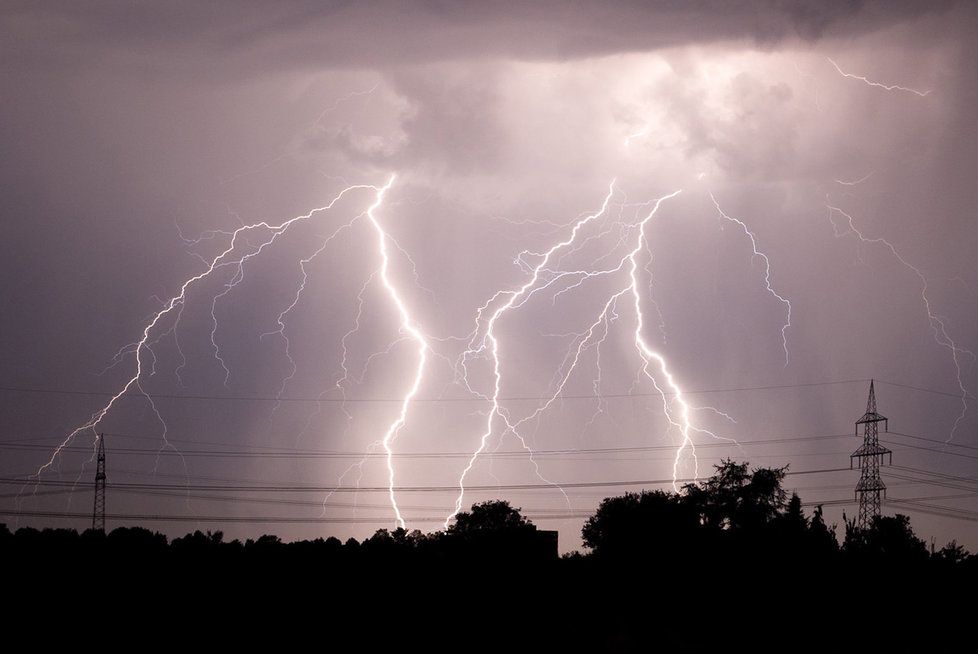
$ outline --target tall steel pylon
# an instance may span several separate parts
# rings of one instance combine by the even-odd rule
[[[104,533],[105,531],[105,486],[106,482],[105,465],[104,434],[99,434],[98,439],[97,462],[97,469],[95,479],[95,490],[92,529]]]
[[[883,463],[884,456],[888,456],[892,464],[892,451],[879,444],[879,423],[884,422],[884,432],[889,430],[887,418],[877,412],[874,383],[871,379],[866,411],[855,424],[855,434],[859,437],[859,426],[863,425],[863,443],[850,457],[851,468],[857,459],[861,474],[855,490],[855,495],[859,503],[859,513],[857,526],[862,530],[871,526],[875,517],[881,514],[881,501],[885,497],[886,487],[880,476],[880,467]]]

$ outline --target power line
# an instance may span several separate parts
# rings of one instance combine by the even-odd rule
[[[975,396],[969,393],[954,392],[950,392],[927,388],[887,381],[879,380],[875,380],[880,383],[892,386],[928,393],[951,397],[958,399],[966,398],[967,399],[975,399]]]
[[[933,452],[941,455],[954,456],[971,459],[978,459],[977,455],[971,455],[959,452],[951,452],[940,449],[917,445],[913,445],[905,443],[895,443],[892,441],[881,441],[890,444],[898,445],[902,447],[925,451]]]
[[[911,467],[896,465],[890,466],[890,468],[899,470],[938,477],[944,479],[955,481],[960,481],[978,484],[978,479],[974,478],[958,476]]]
[[[110,514],[105,517],[114,520],[122,520],[146,522],[195,522],[261,524],[386,524],[392,521],[390,517],[351,517],[345,518],[269,516],[207,516],[162,514]],[[947,512],[949,517],[978,522],[978,512],[969,510],[930,504],[924,504],[919,500],[954,499],[961,496],[931,496],[894,499],[887,500],[888,503],[909,505],[923,512]],[[527,517],[537,521],[574,519],[590,517],[594,512],[575,509],[565,511],[553,510],[542,512],[528,512]],[[0,515],[23,517],[73,518],[87,518],[88,514],[64,511],[33,511],[0,510]],[[416,516],[407,518],[411,523],[443,523],[445,518],[437,516]],[[852,504],[855,500],[825,500],[821,501],[805,502],[807,506],[820,505],[824,506]]]
[[[896,473],[890,473],[888,477],[905,480],[910,480],[934,486],[951,489],[966,490],[971,491],[976,490],[974,486],[963,485],[955,482],[945,481],[925,480],[913,477],[900,475]]]
[[[170,497],[181,500],[192,499],[213,502],[226,502],[246,504],[266,504],[315,507],[391,510],[390,503],[374,504],[359,502],[345,502],[330,501],[326,504],[322,501],[273,498],[195,494],[186,492],[125,489],[115,488],[114,492],[143,496]],[[788,489],[796,492],[805,491],[849,490],[851,485],[821,485]],[[30,496],[62,496],[78,491],[88,492],[88,488],[69,489],[38,491]],[[891,486],[906,486],[928,484],[926,480],[894,482]],[[441,507],[410,505],[399,505],[403,508],[418,510],[437,509]],[[0,493],[0,499],[14,499],[23,496],[18,493]],[[578,495],[576,497],[597,497],[601,495]],[[802,502],[805,506],[812,503]]]
[[[384,486],[374,486],[357,488],[330,486],[287,486],[277,485],[253,486],[166,484],[111,483],[106,486],[110,488],[158,489],[190,491],[280,492],[347,492],[351,493],[364,492],[390,492],[391,488]],[[585,488],[619,486],[654,486],[701,481],[705,478],[683,478],[674,480],[670,479],[622,480],[587,482],[572,482],[561,484],[524,484],[467,486],[465,490],[474,492],[485,491],[572,488]],[[47,486],[75,486],[74,482],[67,482],[48,480],[29,480],[9,478],[0,478],[0,484],[11,484]],[[399,493],[430,492],[458,492],[458,485],[451,486],[431,486],[393,487],[393,491]],[[786,475],[801,475],[849,472],[849,467],[798,471],[786,471]]]
[[[907,500],[890,500],[888,501],[903,506],[910,507],[910,510],[946,518],[964,520],[972,522],[978,522],[978,512],[970,511],[937,505],[920,503]]]
[[[387,453],[323,450],[276,450],[268,452],[251,452],[240,449],[214,450],[184,450],[179,453],[145,448],[113,448],[113,453],[185,456],[267,458],[375,458],[386,459]],[[666,451],[675,451],[676,445],[657,445],[652,446],[535,450],[531,453],[524,449],[516,450],[488,451],[479,456],[488,457],[537,457],[571,455]],[[788,443],[851,438],[852,434],[825,434],[727,442],[713,441],[697,444],[695,448],[726,448],[747,445],[781,444]],[[391,455],[395,458],[471,458],[473,452],[455,451],[429,451],[425,452],[396,452]],[[0,444],[0,450],[30,450],[49,451],[51,447],[7,442]],[[78,446],[64,446],[61,450],[91,452],[93,448]],[[196,441],[168,439],[173,442],[193,443]],[[106,433],[116,437],[125,435]]]
[[[115,488],[114,492],[146,496],[170,497],[181,500],[192,499],[211,501],[248,503],[259,503],[324,507],[323,501],[216,495],[208,495],[183,492]],[[972,488],[911,477],[890,474],[889,476],[905,481],[893,482],[890,486],[931,485],[955,489],[964,489],[974,492]],[[341,508],[390,509],[390,503],[372,504],[360,502],[347,503],[330,501],[326,505],[331,508]],[[42,496],[61,496],[79,492],[87,493],[89,488],[79,486],[75,488],[65,488],[54,490],[41,490],[31,493],[31,497]],[[794,492],[839,490],[850,490],[852,485],[822,485],[788,488]],[[23,493],[0,493],[0,499],[14,499],[24,497]],[[576,497],[598,497],[604,494],[582,493],[570,494]],[[422,507],[414,505],[402,505],[409,509],[427,509],[436,507]],[[802,505],[813,505],[819,502],[806,502]],[[124,473],[128,471],[115,471]]]
[[[150,394],[155,399],[214,401],[294,402],[323,403],[400,403],[404,398],[333,398],[311,397],[233,396],[158,394]],[[770,390],[838,385],[865,382],[865,379],[855,379],[762,386],[709,389],[683,390],[683,395]],[[33,387],[0,386],[2,392],[86,396],[113,397],[115,393],[100,391],[89,391],[73,389],[49,389]],[[619,399],[649,397],[674,396],[675,392],[649,392],[642,393],[558,395],[556,399],[561,400]],[[483,397],[440,397],[438,398],[414,398],[411,402],[481,402],[487,402]],[[510,396],[498,398],[502,401],[545,401],[555,399],[549,396]],[[143,397],[130,394],[131,398]]]
[[[254,452],[242,449],[206,450],[187,449],[178,452],[169,450],[140,448],[114,448],[113,453],[160,457],[206,458],[287,459],[354,459],[359,460],[386,459],[386,453],[321,450],[287,450],[268,448],[272,451]],[[500,459],[513,458],[520,459],[532,457],[539,458],[569,456],[578,461],[601,461],[660,460],[644,458],[605,458],[584,456],[595,454],[613,454],[674,451],[676,446],[672,445],[536,450],[531,453],[525,450],[510,450],[482,453],[483,458]],[[695,448],[732,448],[749,445],[789,444],[797,442],[843,439],[851,438],[852,434],[828,434],[765,439],[744,440],[735,442],[708,442],[697,444]],[[430,451],[426,452],[395,452],[391,456],[397,459],[468,459],[472,456],[471,452]],[[940,455],[974,459],[978,456],[917,445],[886,440],[880,440],[885,443],[903,448],[932,452]],[[6,441],[0,443],[0,450],[49,451],[51,447]],[[752,458],[823,456],[843,453],[833,451],[825,452],[771,454],[764,455],[754,454]],[[64,446],[61,451],[90,453],[93,448],[82,446]],[[942,444],[937,440],[895,432],[887,432],[894,435]],[[191,440],[167,439],[172,442],[195,443]],[[958,445],[959,447],[978,451],[974,446]],[[128,437],[123,434],[106,434],[121,437]]]
[[[933,443],[949,447],[954,447],[978,451],[978,447],[950,442],[918,436],[893,431],[889,431],[886,433]]]
[[[212,450],[182,450],[182,455],[248,455],[300,457],[304,456],[334,458],[386,458],[386,453],[369,453],[353,451],[321,450],[285,450],[274,446],[246,445],[251,449],[272,450],[268,452],[251,453],[246,449]],[[796,436],[778,436],[774,438],[719,442],[711,441],[696,444],[696,448],[725,447],[736,447],[740,445],[756,445],[852,438],[852,433],[839,434],[820,434]],[[675,450],[675,445],[534,450],[533,456],[538,456]],[[395,452],[391,456],[410,458],[471,457],[471,452],[457,451],[427,451],[423,452]],[[60,440],[60,437],[44,437],[40,439],[22,439],[0,440],[0,449],[20,449],[49,451],[50,447],[29,444],[35,440]],[[211,445],[241,448],[240,444],[223,441],[202,441],[194,439],[180,439],[168,437],[167,442],[200,445]],[[160,436],[147,436],[118,432],[104,432],[107,437],[160,442]],[[482,456],[529,456],[525,449],[518,450],[488,451]],[[943,441],[891,431],[886,433],[943,445]],[[161,450],[130,448],[114,448],[113,452],[148,453],[156,454]],[[67,446],[63,449],[89,452],[91,448],[80,446]],[[978,451],[978,447],[950,443],[947,445]],[[907,444],[897,443],[902,446],[913,447]]]
[[[139,495],[170,497],[183,500],[188,499],[197,499],[207,501],[233,501],[243,503],[264,503],[323,507],[324,503],[320,501],[217,495],[199,495],[187,492],[144,490],[123,488],[113,488],[114,492]],[[79,492],[88,493],[88,487],[79,486],[54,490],[41,490],[31,493],[31,497],[40,496],[61,496]],[[390,503],[372,504],[360,502],[345,504],[341,502],[329,501],[328,507],[367,508],[390,509]],[[788,488],[794,492],[802,491],[849,490],[851,485],[845,485],[825,485]],[[915,478],[891,475],[907,481],[893,483],[892,486],[917,485],[921,484],[943,486],[943,484]],[[1,493],[0,499],[12,499],[24,497],[23,493]],[[568,493],[568,495],[579,497],[600,497],[604,493]],[[115,474],[131,474],[131,471],[115,470]],[[967,488],[947,484],[947,488]],[[430,507],[408,506],[406,507],[413,509]],[[190,477],[194,479],[214,479],[205,477]],[[181,475],[166,475],[178,479]]]

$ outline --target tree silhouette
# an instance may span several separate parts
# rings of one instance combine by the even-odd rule
[[[605,499],[582,528],[582,542],[600,558],[609,559],[683,562],[699,557],[720,564],[724,559],[753,560],[830,555],[836,548],[834,533],[824,523],[820,508],[810,520],[805,516],[799,496],[793,494],[789,502],[781,485],[787,468],[759,468],[751,470],[748,465],[727,459],[716,465],[714,475],[702,482],[686,484],[679,493],[660,491],[646,491]]]
[[[448,528],[447,533],[451,535],[462,536],[485,533],[520,533],[536,531],[536,526],[520,513],[520,509],[512,507],[507,500],[492,500],[473,505],[470,512],[462,511],[457,514],[454,523]]]
[[[492,500],[472,505],[471,511],[463,511],[458,513],[453,524],[443,533],[434,537],[429,545],[442,555],[453,557],[472,557],[480,559],[512,564],[531,561],[555,555],[555,551],[548,549],[548,544],[532,523],[506,500]]]
[[[786,494],[781,485],[787,468],[759,468],[749,472],[748,463],[738,463],[725,458],[719,465],[714,465],[716,473],[704,482],[687,484],[683,487],[684,501],[693,505],[699,513],[704,525],[721,529],[755,529],[768,523],[784,509]]]
[[[925,560],[928,555],[926,544],[916,536],[911,527],[909,516],[898,514],[894,516],[875,516],[870,526],[864,529],[855,526],[854,520],[846,522],[846,532],[843,549],[846,553],[858,558],[872,558],[882,562],[892,563],[897,562],[906,564],[919,563]]]
[[[822,506],[820,505],[816,507],[809,525],[808,533],[809,537],[810,547],[816,551],[827,553],[833,553],[837,551],[839,547],[835,531],[835,526],[828,527],[823,519]]]
[[[672,549],[681,549],[686,545],[692,532],[700,525],[699,516],[690,503],[681,502],[677,494],[657,490],[638,493],[627,493],[623,496],[608,498],[602,501],[597,512],[587,520],[582,530],[582,538],[585,545],[601,556],[631,556],[640,552],[662,553]]]
[[[947,566],[955,566],[963,563],[967,561],[969,557],[967,550],[962,546],[957,544],[954,539],[948,543],[940,550],[933,555],[935,560]]]

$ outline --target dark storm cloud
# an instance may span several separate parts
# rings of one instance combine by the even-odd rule
[[[553,60],[620,52],[648,50],[684,44],[746,39],[765,48],[786,39],[814,40],[827,36],[854,36],[947,8],[953,1],[923,2],[843,2],[764,0],[734,2],[723,0],[632,2],[401,2],[318,2],[295,0],[275,3],[226,1],[205,2],[131,3],[107,2],[9,2],[1,12],[4,60],[52,61],[69,66],[80,56],[101,55],[100,65],[122,60],[132,65],[166,69],[224,67],[313,66],[371,66],[487,56]]]

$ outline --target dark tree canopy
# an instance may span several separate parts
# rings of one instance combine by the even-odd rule
[[[848,553],[859,558],[870,558],[882,562],[921,563],[928,557],[926,544],[916,536],[911,526],[909,516],[898,514],[894,516],[876,516],[868,529],[860,529],[851,521],[847,521],[844,547]]]
[[[699,524],[699,516],[690,504],[677,501],[678,495],[658,490],[631,493],[603,500],[596,514],[587,520],[582,530],[584,545],[598,552],[609,553],[623,553],[649,549],[658,550],[667,549],[696,528]]]
[[[761,557],[773,550],[788,551],[783,545],[789,543],[793,551],[833,551],[834,535],[823,523],[819,509],[810,521],[804,514],[800,499],[796,495],[786,502],[787,494],[781,486],[787,468],[765,468],[749,469],[748,464],[724,460],[709,479],[685,485],[680,492],[646,491],[605,499],[594,516],[588,519],[582,530],[583,543],[599,556],[662,561],[664,557],[687,559],[706,556]]]
[[[769,522],[784,509],[786,494],[781,485],[787,468],[759,468],[749,472],[748,463],[737,463],[728,459],[715,466],[716,473],[704,482],[686,484],[683,488],[684,497],[680,497],[680,501],[694,505],[704,526],[726,529],[756,528]]]
[[[471,511],[463,511],[458,513],[455,518],[455,522],[448,528],[447,533],[453,535],[496,532],[516,532],[535,531],[536,527],[525,517],[520,513],[520,509],[512,507],[508,501],[498,500],[493,500],[472,505]]]

